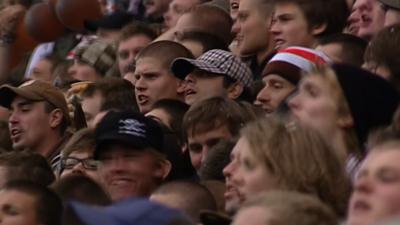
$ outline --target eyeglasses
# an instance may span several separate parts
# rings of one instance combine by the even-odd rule
[[[85,169],[92,170],[97,170],[99,163],[98,161],[91,158],[81,159],[76,158],[72,157],[66,157],[61,160],[62,168],[65,169],[71,169],[76,165],[79,163],[81,163]]]

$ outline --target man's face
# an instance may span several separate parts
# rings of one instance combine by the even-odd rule
[[[145,197],[150,195],[153,190],[157,187],[161,178],[160,173],[160,168],[156,156],[148,149],[137,149],[123,145],[114,145],[105,151],[100,153],[99,158],[100,163],[99,172],[100,178],[103,180],[105,188],[111,196],[112,200],[115,201],[131,197]]]
[[[369,40],[380,31],[383,27],[385,20],[385,12],[382,6],[384,5],[377,0],[357,0],[356,3],[358,5],[361,19],[360,23],[360,27],[357,36],[361,37],[365,39]]]
[[[276,50],[282,49],[286,48],[290,46],[297,46],[308,47],[313,48],[316,43],[315,35],[313,29],[310,28],[304,14],[298,5],[294,3],[280,3],[275,6],[275,10],[272,24],[271,25],[271,33],[274,40]]]
[[[182,83],[182,82],[171,74],[170,75],[169,69],[162,65],[160,61],[155,58],[145,57],[146,58],[141,58],[136,62],[135,77],[135,91],[136,99],[141,113],[147,113],[155,102],[161,99],[173,99],[182,100],[178,93],[178,89]]]
[[[52,83],[54,79],[53,80],[52,73],[52,64],[49,60],[43,59],[42,59],[33,67],[32,72],[30,78],[34,80],[38,80],[46,82]]]
[[[194,71],[185,78],[186,83],[185,90],[185,102],[190,105],[195,103],[209,98],[221,96],[222,97],[227,97],[227,89],[223,85],[223,76],[215,75],[208,74],[207,72],[198,71]]]
[[[60,132],[58,131],[53,131],[50,124],[50,114],[45,112],[45,102],[33,102],[23,98],[17,95],[11,103],[11,114],[9,120],[9,125],[10,135],[14,149],[20,149],[29,148],[33,150],[43,148],[46,143],[47,138],[48,138],[47,134],[50,132]]]
[[[203,163],[207,157],[209,150],[221,140],[228,140],[232,138],[232,136],[226,125],[223,125],[210,130],[200,133],[193,132],[195,133],[192,135],[188,134],[188,147],[192,164],[194,168],[198,171]]]
[[[68,73],[73,79],[81,81],[95,81],[101,78],[101,74],[100,76],[93,67],[79,60],[75,59],[73,65],[72,64],[68,70]]]
[[[133,36],[128,39],[119,42],[117,53],[118,53],[118,62],[119,70],[122,76],[123,76],[128,72],[129,66],[130,64],[134,63],[136,55],[152,41],[148,36],[142,34],[138,34],[134,36]]]
[[[295,86],[291,83],[285,79],[278,75],[274,74],[269,74],[271,75],[266,76],[262,79],[264,86],[260,91],[257,96],[257,100],[266,113],[270,113],[274,112],[284,99],[291,93],[295,90]]]
[[[144,1],[145,11],[146,17],[154,18],[154,19],[162,17],[162,15],[166,12],[167,12],[169,4],[170,4],[171,0],[146,0]]]
[[[238,14],[237,18],[237,22],[232,30],[236,35],[236,39],[238,44],[238,48],[241,55],[252,55],[257,53],[261,51],[265,51],[268,47],[269,41],[270,18],[266,18],[260,13],[260,9],[257,8],[257,1],[253,0],[241,0],[240,2]]]
[[[169,3],[169,8],[167,12],[164,15],[164,23],[167,29],[173,28],[182,14],[187,11],[196,4],[198,3],[198,0],[172,0],[170,4]]]
[[[83,97],[82,104],[81,102],[83,112],[84,112],[87,125],[89,126],[87,127],[93,128],[95,127],[94,120],[94,119],[96,116],[100,111],[102,99],[101,93],[95,92],[93,96],[89,96]]]
[[[400,166],[399,162],[400,158],[399,145],[394,145],[392,146],[381,146],[379,150],[371,152],[362,163],[354,182],[354,191],[350,199],[347,225],[361,225],[376,224],[382,221],[391,219],[398,216],[400,212]]]
[[[243,180],[239,182],[237,179],[233,182],[233,175],[238,172],[239,166],[239,160],[241,156],[240,148],[234,147],[230,155],[230,163],[223,169],[223,173],[225,177],[226,190],[224,194],[225,202],[225,211],[230,215],[234,215],[240,207],[241,203],[244,199],[244,196],[240,194],[239,190],[239,186],[243,185]]]

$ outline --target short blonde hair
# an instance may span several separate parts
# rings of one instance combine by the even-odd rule
[[[344,170],[344,162],[340,161],[335,152],[325,140],[317,131],[300,126],[292,122],[288,124],[278,117],[271,117],[250,123],[242,129],[241,136],[247,140],[252,153],[258,159],[277,177],[281,189],[297,191],[303,193],[312,194],[319,197],[324,202],[329,205],[340,215],[345,215],[347,203],[350,193],[350,183]]]

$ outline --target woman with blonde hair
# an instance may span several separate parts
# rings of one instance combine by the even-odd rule
[[[241,136],[235,147],[239,153],[239,164],[238,168],[233,175],[233,182],[237,184],[240,193],[247,199],[252,196],[263,191],[280,190],[296,191],[301,193],[310,194],[315,196],[328,205],[333,208],[336,213],[341,216],[345,215],[347,201],[350,190],[349,182],[344,171],[343,161],[340,161],[328,143],[322,138],[320,134],[312,129],[305,128],[293,123],[288,124],[276,117],[271,117],[248,124],[241,131]]]
[[[331,67],[322,67],[304,77],[300,83],[297,94],[290,99],[288,103],[292,114],[294,118],[303,124],[318,130],[335,148],[338,155],[342,160],[347,160],[349,164],[362,158],[365,153],[365,141],[370,131],[379,127],[387,125],[391,122],[392,117],[399,103],[399,96],[396,90],[385,80],[377,76],[359,68],[347,65],[336,64]],[[352,169],[348,167],[351,173]]]

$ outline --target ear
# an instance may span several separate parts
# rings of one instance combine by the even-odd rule
[[[326,30],[327,26],[327,24],[326,23],[322,23],[322,24],[315,25],[312,27],[311,34],[314,36],[316,36],[322,33]]]
[[[228,98],[232,99],[236,99],[240,96],[244,89],[243,83],[242,85],[240,82],[237,82],[229,86],[227,90],[228,94],[227,93]]]
[[[62,111],[60,110],[62,109],[56,108],[58,109],[54,109],[50,114],[49,123],[51,128],[55,128],[59,126],[62,122],[64,116]]]
[[[346,129],[353,128],[354,126],[354,121],[351,115],[352,114],[349,114],[345,115],[341,115],[338,119],[337,123],[339,127],[339,128]]]
[[[185,88],[185,81],[183,80],[177,79],[177,91],[178,95],[183,95]]]
[[[169,174],[172,168],[172,166],[169,160],[160,160],[157,165],[158,167],[155,171],[155,177],[160,178],[163,180],[167,179],[166,178]]]

